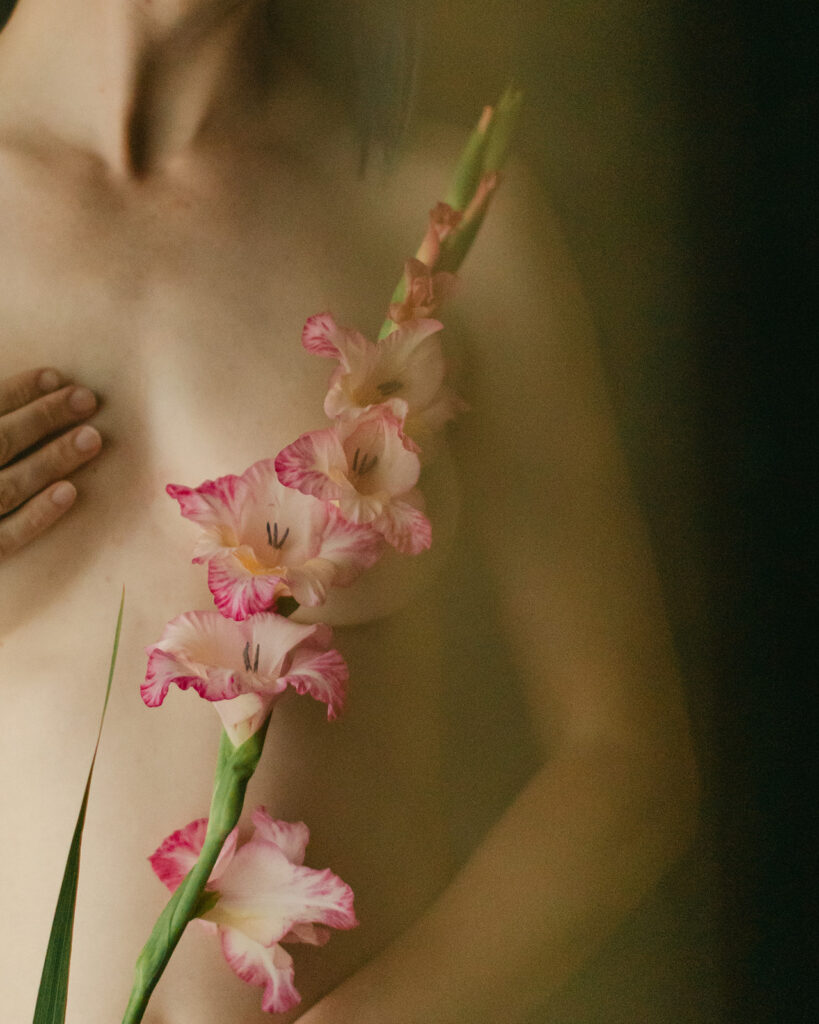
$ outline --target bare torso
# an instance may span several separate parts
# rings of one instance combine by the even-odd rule
[[[322,425],[328,366],[303,352],[298,341],[304,318],[323,309],[371,332],[440,181],[416,181],[420,206],[410,220],[405,199],[396,230],[390,219],[400,191],[356,179],[354,151],[346,135],[320,124],[313,101],[301,96],[303,127],[283,137],[276,121],[229,153],[175,165],[143,181],[115,180],[92,157],[13,135],[0,136],[0,239],[0,351],[4,373],[51,364],[92,387],[102,400],[96,422],[106,443],[103,455],[77,474],[78,506],[48,534],[0,566],[0,657],[6,741],[0,747],[7,880],[0,972],[0,1020],[30,1019],[58,885],[91,754],[121,586],[127,591],[121,651],[96,773],[85,837],[69,1005],[69,1024],[101,1024],[119,1020],[130,985],[133,962],[165,898],[145,859],[165,835],[207,811],[218,733],[217,716],[192,694],[174,694],[162,709],[148,710],[139,701],[145,646],[157,639],[166,621],[183,610],[210,606],[203,570],[189,563],[193,533],[163,489],[170,482],[194,485],[272,455],[301,432]],[[346,717],[330,726],[320,705],[294,695],[279,705],[247,806],[264,803],[274,816],[307,821],[313,833],[307,863],[331,867],[355,888],[361,928],[297,955],[297,981],[307,1005],[389,941],[440,889],[452,870],[440,790],[442,643],[435,611],[445,587],[432,553],[410,571],[392,576],[383,596],[351,595],[343,616],[365,618],[411,599],[402,614],[339,630],[336,638],[351,667],[351,694]],[[263,1019],[258,991],[240,983],[222,962],[216,942],[190,927],[145,1017],[150,1024],[210,1024]],[[453,515],[445,469],[438,470],[431,501],[444,533]],[[310,142],[323,130],[321,152]]]

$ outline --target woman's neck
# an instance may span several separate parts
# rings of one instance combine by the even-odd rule
[[[30,123],[77,147],[95,153],[117,174],[141,177],[191,146],[210,121],[260,84],[254,76],[261,72],[248,49],[250,39],[258,45],[259,33],[249,28],[262,18],[264,0],[23,0],[0,38],[0,87]]]

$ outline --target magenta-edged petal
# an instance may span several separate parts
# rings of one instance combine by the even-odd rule
[[[309,352],[319,356],[331,358],[340,358],[340,351],[335,342],[339,329],[333,317],[328,312],[308,317],[302,332],[302,345]]]
[[[203,846],[208,824],[208,818],[199,818],[168,836],[148,859],[154,872],[162,883],[173,893],[197,861]],[[211,875],[211,881],[216,880],[233,857],[238,837],[238,829],[234,829],[228,836],[223,846]]]
[[[167,623],[158,642],[147,648],[148,662],[145,680],[141,688],[142,697],[147,706],[155,707],[162,703],[172,683],[183,689],[193,688],[208,700],[228,700],[240,692],[235,683],[232,668],[236,665],[233,629],[216,612],[185,612]]]
[[[234,555],[211,560],[208,567],[208,586],[217,607],[223,616],[238,621],[243,620],[256,613],[266,610],[271,607],[277,595],[282,589],[282,580],[280,576],[255,575],[244,568]]]
[[[376,563],[383,553],[383,546],[378,533],[367,526],[362,526],[346,521],[336,508],[331,506],[329,510],[329,523],[322,540],[321,556],[330,560],[337,566],[337,573],[334,581],[336,585],[344,586],[354,581],[362,572]]]
[[[346,696],[346,686],[349,676],[347,665],[338,651],[311,647],[304,643],[293,655],[289,670],[283,680],[300,694],[308,694],[314,698],[327,704],[327,718],[333,721],[342,711]]]
[[[394,501],[387,506],[379,519],[374,522],[373,527],[381,532],[387,542],[403,554],[417,554],[431,546],[431,524],[422,512],[406,502]]]
[[[368,348],[369,342],[358,332],[340,327],[328,312],[308,318],[302,333],[302,344],[307,351],[320,356],[339,359],[343,366],[347,366]]]
[[[213,702],[230,700],[239,694],[233,674],[229,669],[218,667],[202,667],[200,675],[195,668],[172,653],[156,647],[149,650],[148,662],[145,681],[141,686],[141,696],[147,707],[157,707],[163,703],[171,684],[175,684],[180,690],[193,689],[205,699]]]
[[[148,859],[154,872],[162,883],[173,893],[196,862],[201,851],[207,829],[208,818],[200,818],[168,836]]]
[[[235,973],[244,981],[255,986],[263,986],[262,1008],[265,1012],[276,1013],[285,1012],[298,1004],[302,1000],[294,984],[293,958],[277,943],[267,947],[255,941],[236,928],[220,928],[221,947],[226,960]]]
[[[353,908],[353,894],[351,889],[329,869],[319,871],[300,865],[292,864],[280,848],[255,833],[253,838],[237,851],[219,883],[220,900],[206,916],[221,926],[237,928],[265,946],[282,939],[297,922],[317,923],[340,929],[349,929],[357,924]]]
[[[275,466],[280,482],[284,485],[325,501],[329,501],[338,498],[340,490],[335,478],[346,470],[346,458],[340,441],[334,428],[305,433],[278,454],[275,460]]]
[[[257,806],[252,813],[252,820],[255,830],[255,835],[262,840],[272,843],[280,849],[291,863],[299,865],[303,863],[310,835],[308,826],[303,822],[292,823],[272,818],[263,806]]]
[[[240,477],[233,475],[227,475],[215,480],[206,480],[197,488],[193,489],[181,485],[169,484],[165,491],[178,502],[183,516],[199,523],[223,522],[226,516],[234,516],[243,499],[243,484]]]

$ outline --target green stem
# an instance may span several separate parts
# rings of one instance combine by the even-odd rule
[[[259,730],[239,747],[234,747],[226,733],[222,732],[214,783],[214,788],[205,840],[197,862],[174,893],[166,905],[136,963],[134,984],[122,1024],[140,1024],[151,995],[188,923],[201,912],[205,887],[226,839],[239,820],[247,785],[260,759],[269,720]]]

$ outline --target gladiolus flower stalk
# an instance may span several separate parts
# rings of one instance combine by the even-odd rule
[[[196,863],[168,901],[136,963],[134,984],[122,1024],[138,1024],[143,1018],[149,999],[187,924],[211,905],[212,894],[206,893],[205,888],[227,837],[239,821],[247,786],[259,762],[269,721],[269,717],[260,729],[239,746],[235,747],[224,730],[221,737],[206,836],[202,850]]]

